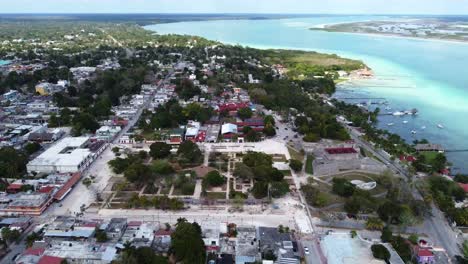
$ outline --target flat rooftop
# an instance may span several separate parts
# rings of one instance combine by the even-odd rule
[[[84,160],[89,157],[93,153],[87,148],[85,148],[89,140],[89,137],[68,137],[59,141],[33,160],[28,163],[28,166],[77,166]]]

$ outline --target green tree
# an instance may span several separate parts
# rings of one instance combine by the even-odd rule
[[[341,178],[333,178],[332,183],[333,181],[332,191],[336,194],[345,197],[347,197],[352,196],[355,190],[355,186],[348,181],[348,180]]]
[[[195,96],[195,95],[199,95],[201,92],[201,90],[197,87],[195,86],[191,80],[187,79],[183,79],[176,87],[175,91],[176,91],[180,98],[187,100]]]
[[[41,237],[38,233],[34,232],[32,232],[31,234],[26,237],[26,244],[28,248],[33,246],[34,242],[42,239],[42,235]]]
[[[28,161],[27,156],[22,152],[15,149],[11,147],[4,147],[0,149],[0,178],[17,178],[23,174],[26,169],[26,164]]]
[[[373,217],[369,217],[366,222],[366,228],[370,230],[382,230],[384,227],[384,223],[378,218]]]
[[[107,233],[103,230],[99,230],[101,229],[96,228],[95,233],[95,237],[97,242],[102,243],[107,242],[108,240]]]
[[[24,150],[30,155],[40,150],[41,149],[41,145],[39,143],[35,142],[31,142],[27,143],[24,147]]]
[[[253,196],[257,199],[261,199],[267,197],[268,193],[268,183],[261,181],[256,181],[253,186],[251,191]]]
[[[203,184],[206,186],[213,187],[215,187],[223,185],[225,183],[225,179],[217,170],[213,170],[215,171],[208,172],[205,176],[203,180]]]
[[[274,126],[270,124],[269,124],[265,125],[265,126],[263,130],[263,133],[268,137],[272,137],[276,135],[276,130]]]
[[[162,175],[166,175],[170,174],[174,172],[174,168],[171,165],[171,164],[164,160],[157,160],[153,162],[151,166],[151,169],[153,173]]]
[[[180,144],[179,149],[178,147],[177,155],[179,163],[183,166],[196,166],[202,163],[203,159],[203,157],[202,153],[199,148],[196,144],[189,140],[187,140]]]
[[[17,229],[13,229],[13,230],[8,227],[6,227],[1,230],[2,239],[8,243],[17,242],[19,239],[21,234]]]
[[[390,253],[386,247],[384,245],[380,244],[376,244],[371,246],[371,249],[374,257],[378,259],[384,260],[386,263],[390,263],[389,261],[390,257]]]
[[[178,262],[185,264],[205,264],[206,254],[205,247],[204,243],[202,239],[202,235],[198,225],[192,224],[185,221],[180,221],[182,222],[178,222],[175,230],[171,236],[172,243],[171,248]]]
[[[128,181],[133,183],[142,184],[149,183],[154,181],[154,178],[149,167],[143,164],[139,163],[134,163],[129,166],[124,172],[124,176]]]
[[[381,238],[382,242],[391,242],[392,238],[393,238],[393,234],[389,226],[385,226],[382,230]]]
[[[283,196],[288,193],[289,193],[289,184],[285,181],[284,180],[282,181],[272,182],[270,186],[270,195],[274,198],[279,198]]]
[[[248,107],[244,107],[246,108],[242,108],[237,111],[238,117],[242,119],[243,120],[245,120],[251,118],[253,114],[252,110]]]
[[[234,166],[236,166],[233,172],[233,175],[234,177],[246,180],[254,178],[254,175],[252,169],[243,163],[238,163]]]
[[[150,155],[155,159],[162,159],[167,157],[170,155],[171,147],[170,145],[163,142],[156,142],[150,145]]]
[[[301,161],[294,159],[290,159],[289,161],[289,165],[291,169],[297,172],[302,170],[303,167],[303,163]]]

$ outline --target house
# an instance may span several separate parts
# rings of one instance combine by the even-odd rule
[[[280,233],[277,228],[263,227],[258,227],[259,241],[259,248],[262,253],[271,252],[276,255],[278,263],[298,264],[300,263],[299,256],[297,253],[297,248],[295,249],[292,237],[289,233]]]
[[[181,143],[183,143],[182,142],[184,138],[184,129],[178,128],[170,131],[169,136],[169,144],[173,144],[177,145]]]
[[[162,253],[167,253],[171,245],[171,235],[173,232],[172,230],[160,229],[154,233],[154,240],[152,246],[155,251]]]
[[[244,227],[237,227],[237,237],[235,245],[235,263],[241,264],[248,263],[254,263],[261,260],[261,255],[258,249],[259,245],[259,242],[257,238],[257,231],[255,227],[251,226],[246,226]]]
[[[117,241],[122,237],[127,227],[127,219],[125,218],[112,218],[109,223],[106,224],[104,229],[109,239],[116,242]]]
[[[2,95],[2,99],[6,101],[15,101],[17,100],[19,96],[19,92],[15,90],[10,90],[10,91],[5,93]]]
[[[219,124],[211,124],[213,125],[208,125],[206,132],[205,138],[205,142],[212,143],[216,143],[218,140],[219,135],[221,127]]]
[[[195,141],[201,126],[200,122],[193,121],[189,121],[187,125],[186,131],[185,134],[185,140],[190,140]]]
[[[109,141],[111,140],[122,130],[121,127],[117,126],[103,126],[96,130],[96,137],[98,140]]]
[[[258,132],[262,132],[264,130],[264,126],[265,126],[263,118],[249,118],[251,119],[247,119],[241,122],[238,122],[236,123],[238,127],[238,131],[242,131],[244,127],[250,127],[254,130]]]
[[[220,230],[219,226],[216,226],[206,225],[202,227],[202,238],[204,242],[207,251],[212,252],[216,252],[219,250],[220,242]]]
[[[69,241],[79,240],[83,240],[88,239],[94,236],[96,228],[98,224],[97,222],[78,222],[74,217],[64,216],[57,216],[52,223],[48,225],[44,232],[44,238],[48,240],[55,240],[59,239]]]
[[[63,130],[57,128],[49,131],[48,131],[29,133],[28,137],[28,141],[40,143],[50,143],[56,141],[62,137],[65,133]]]
[[[238,128],[236,124],[228,123],[224,124],[223,124],[221,128],[221,134],[225,140],[230,140],[238,134]]]
[[[32,102],[27,104],[26,107],[26,111],[29,112],[34,113],[39,112],[43,113],[51,111],[55,111],[59,109],[57,108],[52,105],[48,103],[50,102],[43,100],[36,100]]]
[[[444,148],[439,144],[417,144],[415,147],[416,151],[421,152],[429,152],[433,151],[440,152],[444,152]]]
[[[58,92],[62,91],[65,87],[60,85],[53,84],[48,82],[43,82],[36,85],[35,88],[36,93],[43,96],[51,95]]]
[[[49,194],[45,193],[19,193],[4,207],[0,208],[0,214],[5,215],[19,215],[38,216],[42,214],[48,207],[53,201],[53,197]]]
[[[133,246],[138,247],[146,247],[151,246],[155,237],[155,230],[154,226],[148,223],[144,223],[140,221],[131,221],[127,223],[127,227],[121,239],[124,243],[128,242],[132,244]]]

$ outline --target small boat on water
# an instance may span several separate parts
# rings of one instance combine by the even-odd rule
[[[414,130],[411,131],[412,134],[416,134],[418,132]]]
[[[403,123],[406,124],[409,122],[406,120],[404,120]]]
[[[444,129],[444,126],[441,124],[437,124],[437,127],[440,129]]]
[[[389,123],[386,125],[391,126],[395,125],[393,124],[395,123]]]
[[[426,129],[426,126],[422,126],[421,129],[424,129],[422,130]]]
[[[388,106],[388,107],[385,108],[385,110],[391,110],[392,108]]]

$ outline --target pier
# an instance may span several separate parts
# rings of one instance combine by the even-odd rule
[[[338,97],[334,99],[343,100],[354,100],[352,99],[359,100],[386,100],[385,98],[379,97],[346,97],[338,98]]]
[[[460,152],[468,152],[468,149],[448,149],[450,150],[445,150],[445,152],[449,152],[453,153]]]

